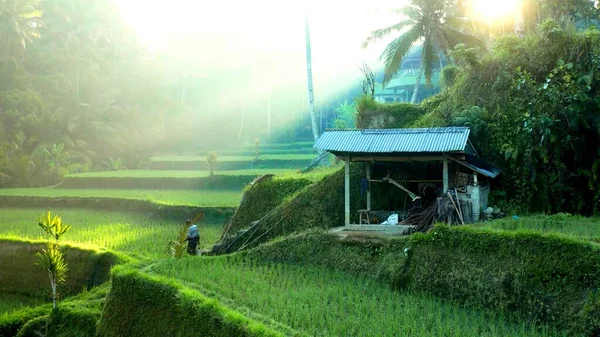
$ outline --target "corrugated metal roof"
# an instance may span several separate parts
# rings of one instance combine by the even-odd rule
[[[342,153],[430,153],[463,152],[467,144],[470,131],[468,127],[447,127],[444,128],[387,129],[347,130],[326,130],[319,138],[314,147],[321,150]]]

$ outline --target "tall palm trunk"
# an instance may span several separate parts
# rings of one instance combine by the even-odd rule
[[[239,130],[238,137],[238,142],[241,142],[242,137],[242,133],[244,125],[245,109],[246,111],[245,100],[242,104],[241,113],[241,117]]]
[[[523,5],[522,1],[519,1],[515,9],[514,20],[514,34],[521,38],[523,37],[525,32],[525,28],[523,10]]]
[[[417,102],[418,95],[422,78],[423,73],[423,69],[421,66],[418,71],[416,80],[411,100],[411,104],[416,104]]]
[[[318,140],[319,135],[318,124],[315,107],[313,86],[312,69],[311,46],[310,37],[309,22],[308,15],[306,16],[305,25],[306,48],[307,68],[308,92],[312,129],[315,142]]]

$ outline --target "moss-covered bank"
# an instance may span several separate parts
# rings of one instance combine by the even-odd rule
[[[37,263],[39,258],[35,255],[45,248],[45,242],[20,240],[0,237],[0,264],[2,268],[0,274],[0,289],[7,293],[16,293],[36,297],[45,297],[49,295],[50,289],[47,273]],[[110,277],[110,268],[117,263],[131,260],[127,257],[118,253],[81,246],[64,245],[65,259],[69,267],[66,284],[60,287],[61,298],[78,293],[85,289],[90,289],[107,281]]]
[[[190,288],[184,286],[171,279],[146,274],[140,271],[124,267],[117,267],[113,273],[112,288],[107,298],[97,332],[97,337],[115,337],[126,336],[130,337],[199,336],[283,336],[285,335],[258,322],[251,320]]]

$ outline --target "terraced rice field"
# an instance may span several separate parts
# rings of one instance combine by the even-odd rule
[[[518,219],[513,219],[509,217],[488,222],[481,223],[476,225],[477,226],[498,230],[515,231],[531,231],[540,233],[561,235],[581,239],[600,242],[600,218],[588,218],[580,216],[573,216],[566,214],[558,214],[554,215],[538,215],[521,217]]]
[[[166,276],[182,280],[234,307],[241,306],[290,326],[311,336],[524,336],[561,336],[542,327],[538,330],[533,326],[510,323],[502,316],[481,311],[468,310],[422,295],[393,291],[374,280],[352,276],[340,272],[312,267],[276,264],[262,265],[246,261],[239,257],[223,258],[199,258],[166,261],[153,266],[153,271]]]
[[[169,205],[187,205],[203,207],[237,207],[243,195],[243,191],[229,191],[207,190],[203,191],[185,190],[160,190],[126,189],[71,189],[49,188],[15,188],[11,189],[0,189],[0,196],[31,196],[54,197],[78,197],[101,198],[120,198],[125,199],[148,200]]]
[[[64,209],[53,209],[52,213],[62,216],[63,222],[72,226],[65,242],[73,242],[83,244],[89,244],[122,252],[141,259],[156,259],[168,257],[167,250],[167,242],[177,238],[180,229],[186,219],[177,220],[166,220],[138,213]],[[42,240],[48,238],[37,225],[39,216],[46,213],[47,209],[0,209],[0,236]],[[200,243],[200,248],[210,248],[218,240],[225,218],[223,222],[209,223],[199,222],[201,238]]]

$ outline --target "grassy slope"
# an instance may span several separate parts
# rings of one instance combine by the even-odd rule
[[[106,189],[68,189],[46,188],[14,188],[10,189],[0,189],[0,195],[19,196],[71,197],[117,198],[145,200],[150,200],[162,203],[174,205],[189,205],[203,207],[236,207],[239,203],[243,193],[240,191],[204,191],[182,190],[128,190]]]
[[[163,275],[184,280],[232,301],[238,305],[246,307],[314,336],[402,336],[550,336],[548,331],[539,332],[530,326],[508,324],[502,317],[482,312],[462,309],[454,305],[427,297],[394,291],[373,280],[325,269],[277,264],[268,266],[248,264],[234,258],[196,258],[177,261],[168,261],[154,266],[153,270]],[[201,278],[197,270],[202,270]]]
[[[101,177],[113,177],[136,178],[150,178],[161,177],[184,178],[201,178],[209,176],[209,171],[203,170],[196,171],[190,170],[122,170],[118,171],[111,171],[91,172],[67,175],[67,177],[74,178]],[[271,174],[280,175],[294,172],[294,170],[282,169],[256,169],[252,170],[247,170],[216,171],[216,175],[223,175],[230,176],[234,175],[245,176],[257,176],[267,174]]]
[[[561,214],[555,215],[544,215],[526,216],[515,220],[511,218],[500,219],[475,225],[477,227],[482,227],[497,230],[513,231],[522,230],[526,230],[550,234],[556,234],[599,242],[600,242],[600,219],[596,218],[587,218],[579,216],[573,216]]]
[[[173,279],[148,274],[129,268],[117,267],[113,272],[112,289],[106,300],[101,319],[97,325],[96,337],[157,337],[172,336],[185,337],[200,336],[223,337],[271,337],[298,336],[288,327],[282,331],[276,328],[284,327],[280,324],[276,324],[267,326],[227,307],[217,301],[189,288]]]
[[[155,259],[167,257],[166,246],[168,241],[177,238],[180,227],[185,219],[179,222],[154,218],[143,214],[135,213],[63,209],[55,209],[52,213],[60,215],[65,223],[72,225],[72,229],[65,238],[68,241],[94,245],[111,249],[141,258]],[[48,210],[42,209],[0,209],[0,236],[4,236],[34,239],[46,239],[42,231],[37,225],[37,218]],[[221,223],[200,223],[201,238],[200,245],[203,249],[210,247],[219,237],[222,227]]]

